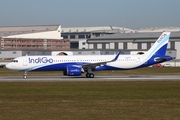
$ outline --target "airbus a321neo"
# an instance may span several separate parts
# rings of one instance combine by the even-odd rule
[[[155,64],[160,63],[174,59],[170,56],[166,56],[166,52],[169,39],[170,35],[170,32],[163,32],[161,35],[149,50],[145,53],[141,55],[120,55],[120,52],[115,55],[95,55],[67,56],[26,56],[18,57],[14,59],[9,63],[5,67],[12,70],[23,71],[24,73],[24,78],[28,78],[26,72],[31,71],[63,71],[63,74],[69,76],[81,76],[83,72],[86,72],[86,77],[89,78],[94,78],[94,74],[93,73],[94,71],[109,70],[125,70],[139,68],[146,67]]]

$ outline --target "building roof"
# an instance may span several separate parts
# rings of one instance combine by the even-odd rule
[[[162,32],[166,31],[173,32],[180,32],[180,27],[152,27],[148,28],[142,28],[136,31],[139,32]]]
[[[132,37],[136,37],[136,34],[138,37],[140,33],[145,33],[143,34],[144,36],[146,32],[147,34],[151,34],[154,32],[158,34],[159,35],[158,33],[166,31],[176,32],[180,32],[180,27],[156,27],[146,28],[142,28],[138,30],[135,30],[127,28],[122,27],[108,26],[101,26],[97,27],[77,27],[61,28],[61,33],[70,33],[77,32],[75,33],[81,32],[85,32],[102,33],[118,33],[110,36],[113,38],[119,38],[118,35],[119,37],[118,32],[122,36],[121,32],[122,33],[128,33],[124,36],[130,37],[132,35],[128,36],[128,34],[135,33]],[[35,25],[33,26],[0,26],[0,37],[5,36],[17,35],[33,33],[44,32],[50,31],[54,31],[58,29],[59,25]],[[97,39],[102,39],[110,37],[109,35],[107,36],[103,36]],[[94,38],[92,39],[96,39],[97,38]]]
[[[66,28],[62,28],[62,33],[71,32],[110,32],[117,31],[115,32],[119,31],[121,32],[124,31],[134,31],[134,30],[127,28],[120,27],[108,26],[101,26],[99,27],[78,27]]]
[[[4,36],[15,35],[21,34],[34,33],[41,32],[50,31],[54,31],[58,29],[59,25],[43,25],[41,26],[8,26],[0,27],[0,37]]]
[[[146,41],[144,40],[149,41],[154,41],[163,33],[161,32],[137,32],[135,33],[120,33],[108,35],[102,36],[100,37],[90,38],[86,41],[89,43],[100,42],[117,42],[122,41],[120,42],[131,41],[136,41],[134,42],[143,41],[141,40]],[[176,41],[180,40],[180,32],[171,32],[170,39]]]

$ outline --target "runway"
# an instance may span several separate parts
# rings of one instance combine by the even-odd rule
[[[116,81],[171,81],[169,80],[174,81],[172,80],[180,81],[180,75],[133,75],[129,76],[95,76],[95,78],[86,78],[83,76],[72,77],[66,76],[27,76],[29,77],[25,79],[21,76],[0,76],[0,82],[63,82],[84,81]]]

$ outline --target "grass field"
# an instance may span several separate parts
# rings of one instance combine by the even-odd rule
[[[110,82],[0,82],[0,120],[85,120],[95,120],[99,119],[106,120],[137,120],[141,119],[150,120],[180,120],[180,81],[136,81],[114,82],[108,81]],[[159,74],[163,75],[170,74],[180,74],[180,68],[145,68],[132,70],[122,71],[109,71],[95,72],[96,75],[144,75]],[[18,76],[24,74],[21,72],[11,71],[3,68],[0,71],[0,76]],[[31,72],[27,75],[62,75],[62,72]]]
[[[156,81],[141,82],[135,81],[133,82],[25,82],[5,83],[7,82],[0,83],[0,120],[86,120],[95,120],[99,119],[106,120],[130,120],[134,119],[137,120],[141,119],[150,120],[176,120],[180,119],[180,81]]]

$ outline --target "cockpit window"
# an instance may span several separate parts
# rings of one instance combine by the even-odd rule
[[[16,62],[17,64],[18,60],[13,60],[10,62]]]

